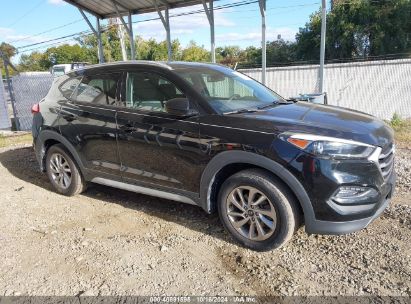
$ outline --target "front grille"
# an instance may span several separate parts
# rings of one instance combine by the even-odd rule
[[[393,169],[394,165],[394,156],[395,148],[394,144],[389,144],[383,148],[379,157],[379,166],[384,179],[386,180],[390,175]]]

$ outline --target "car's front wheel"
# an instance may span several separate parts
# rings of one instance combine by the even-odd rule
[[[47,174],[52,184],[56,191],[60,193],[68,196],[72,196],[80,193],[85,190],[85,186],[84,181],[77,166],[72,158],[69,153],[65,150],[64,146],[58,144],[54,145],[48,149],[46,159],[46,168]]]
[[[218,206],[220,218],[224,226],[233,236],[239,243],[254,250],[262,251],[280,247],[289,241],[299,226],[300,211],[294,198],[286,186],[269,173],[259,169],[252,169],[239,172],[228,178],[223,184],[219,193],[218,202]]]

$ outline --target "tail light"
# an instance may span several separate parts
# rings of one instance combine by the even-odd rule
[[[39,103],[37,103],[33,105],[31,109],[31,113],[33,114],[41,112],[40,111],[40,107]]]

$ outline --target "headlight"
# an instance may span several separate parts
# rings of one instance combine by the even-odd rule
[[[279,135],[280,139],[288,142],[308,153],[315,155],[319,157],[327,158],[350,159],[363,159],[367,158],[375,151],[376,147],[363,143],[355,141],[331,137],[313,135],[309,134],[283,133]]]

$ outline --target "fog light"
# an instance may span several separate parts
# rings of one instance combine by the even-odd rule
[[[360,203],[364,204],[370,203],[374,203],[379,194],[377,190],[373,188],[369,187],[355,186],[342,186],[335,192],[332,198],[336,203],[341,204],[356,204]]]
[[[346,198],[367,195],[375,196],[374,195],[378,194],[377,191],[373,188],[366,187],[352,186],[343,186],[338,189],[336,195],[335,193],[334,197],[339,198]]]

